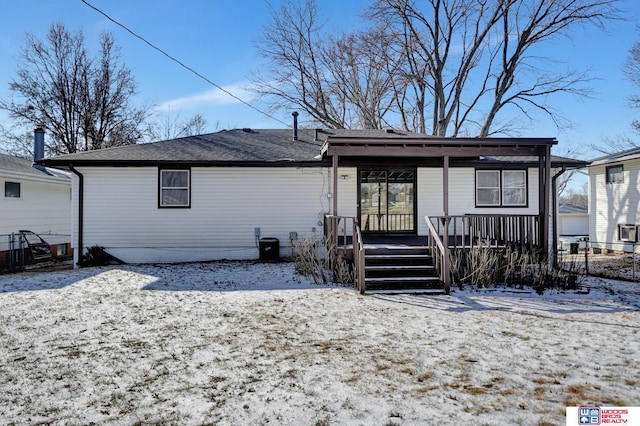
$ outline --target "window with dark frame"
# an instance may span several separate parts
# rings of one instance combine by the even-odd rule
[[[159,207],[172,208],[182,207],[183,208],[190,207],[190,169],[161,169],[159,175]]]
[[[526,170],[476,170],[476,206],[481,207],[527,207],[527,174]]]
[[[618,183],[623,182],[623,165],[616,165],[614,166],[610,166],[606,168],[606,183]]]
[[[623,225],[618,225],[618,239],[621,241],[633,242],[637,242],[637,231],[638,225],[633,225],[625,224]]]
[[[5,181],[5,183],[4,194],[5,198],[21,198],[21,185],[19,182],[15,182]]]

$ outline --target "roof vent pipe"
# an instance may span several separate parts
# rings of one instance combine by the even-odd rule
[[[293,139],[294,141],[298,140],[298,123],[297,118],[299,114],[296,110],[292,113],[293,119]]]
[[[42,166],[37,164],[38,161],[44,158],[44,138],[45,132],[40,126],[34,130],[34,136],[33,159],[33,167],[40,169],[42,169]]]

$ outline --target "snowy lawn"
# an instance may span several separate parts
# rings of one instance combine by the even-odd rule
[[[589,279],[589,295],[454,292],[451,296],[381,295],[360,296],[352,289],[318,285],[293,274],[293,264],[218,262],[180,265],[144,265],[0,275],[0,424],[96,424],[357,425],[473,424],[478,425],[565,425],[565,407],[579,405],[640,406],[640,284]]]

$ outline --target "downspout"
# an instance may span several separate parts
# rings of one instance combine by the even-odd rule
[[[69,164],[69,170],[73,173],[79,178],[78,197],[78,258],[77,265],[81,267],[83,264],[82,258],[83,256],[83,206],[84,180],[84,176],[78,171],[74,168],[73,164]]]
[[[552,237],[553,251],[553,268],[556,269],[558,268],[558,231],[557,190],[557,180],[562,174],[566,172],[566,165],[563,165],[560,171],[557,172],[552,178],[552,193],[553,215],[553,233]]]

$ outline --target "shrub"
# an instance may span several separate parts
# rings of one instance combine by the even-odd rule
[[[108,253],[106,253],[104,248],[96,245],[88,248],[86,253],[82,256],[82,260],[80,266],[86,267],[93,266],[102,266],[106,265],[110,263],[111,257]]]
[[[347,284],[351,284],[355,283],[355,273],[353,267],[352,261],[345,256],[339,253],[335,253],[336,248],[329,247],[325,247],[315,234],[298,240],[293,240],[292,244],[294,255],[294,263],[296,272],[304,276],[313,278],[314,282],[326,284],[330,278],[333,283]],[[327,253],[323,258],[323,247]],[[335,261],[331,262],[332,257]]]

